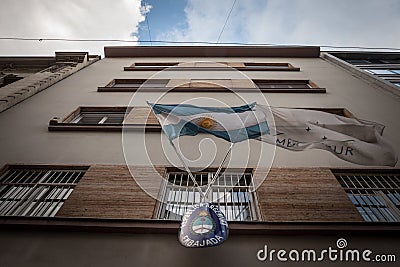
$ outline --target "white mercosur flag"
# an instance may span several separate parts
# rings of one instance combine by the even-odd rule
[[[264,110],[265,114],[270,114],[269,109],[271,110],[275,123],[268,122],[272,134],[263,135],[257,139],[280,147],[295,151],[300,151],[313,148],[326,150],[332,153],[336,156],[347,161],[362,165],[375,166],[395,166],[397,162],[397,156],[391,145],[382,137],[384,126],[373,122],[369,122],[353,118],[349,118],[320,111],[300,109],[265,107],[257,104],[257,107]]]

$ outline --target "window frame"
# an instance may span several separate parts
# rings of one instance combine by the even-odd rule
[[[294,67],[291,63],[285,62],[218,62],[216,63],[228,65],[224,68],[225,67],[208,67],[182,66],[178,66],[179,64],[183,64],[186,62],[134,62],[130,66],[124,67],[124,71],[159,71],[166,70],[170,67],[175,67],[170,70],[175,71],[226,71],[226,68],[233,68],[242,71],[293,71],[297,72],[300,71],[300,67]],[[244,67],[238,67],[233,65],[236,63],[244,64]],[[251,67],[257,64],[257,68]],[[136,66],[139,64],[141,66]],[[248,66],[245,65],[248,64]]]
[[[0,216],[9,216],[50,217],[55,217],[83,177],[88,170],[90,166],[79,165],[12,165],[6,164],[0,171],[0,208],[2,208]],[[8,200],[8,204],[2,204]],[[53,203],[57,204],[53,208]],[[51,182],[53,178],[55,182]],[[50,206],[46,203],[51,203]],[[8,174],[13,172],[15,174]],[[35,179],[30,181],[28,179]],[[11,202],[17,202],[14,204]]]
[[[151,79],[148,81],[160,81],[160,84],[165,84],[165,86],[148,86],[142,87],[142,85],[149,79],[114,79],[104,86],[102,86],[98,87],[97,91],[100,92],[135,92],[140,88],[142,88],[151,91],[162,91],[166,89],[166,85],[167,85],[170,79]],[[118,84],[136,84],[133,86],[120,86],[122,87],[115,86]],[[152,83],[149,83],[145,85],[149,85]]]
[[[396,169],[330,169],[343,189],[363,219],[368,222],[400,222],[400,170]]]
[[[128,113],[129,113],[135,108],[144,108],[142,107],[112,106],[91,106],[89,107],[85,106],[81,106],[76,109],[60,120],[59,118],[55,117],[49,121],[48,131],[115,131],[120,132],[123,128],[129,130],[136,130],[157,131],[161,131],[161,125],[152,123],[140,124],[132,124],[124,122]],[[124,113],[124,118],[122,123],[114,124],[79,124],[73,122],[74,118],[78,117],[83,112],[116,113]]]
[[[220,174],[234,175],[237,173],[242,173],[250,176],[251,184],[247,185],[246,178],[244,179],[245,183],[245,190],[242,185],[229,186],[225,180],[224,184],[220,186],[219,181],[221,178],[217,179],[214,189],[218,188],[216,192],[211,190],[211,203],[215,193],[219,195],[222,193],[230,192],[232,191],[237,192],[236,200],[240,200],[240,207],[247,207],[249,211],[250,220],[242,219],[242,215],[239,220],[230,220],[234,213],[235,208],[239,202],[232,201],[225,201],[229,198],[224,195],[223,199],[225,202],[219,200],[214,204],[218,205],[221,211],[227,210],[231,210],[230,214],[224,214],[229,222],[239,222],[260,221],[262,220],[257,193],[254,186],[254,169],[250,168],[243,169],[236,169],[222,170]],[[176,215],[172,219],[167,217],[167,207],[171,201],[168,201],[169,195],[167,195],[168,190],[174,190],[174,200],[176,195],[176,192],[181,193],[187,192],[189,194],[185,197],[181,194],[180,200],[177,202],[180,204],[174,204],[177,201],[173,201],[172,205],[182,206],[190,202],[190,192],[193,193],[193,200],[191,205],[198,203],[196,200],[200,200],[200,195],[194,187],[188,187],[191,180],[187,177],[186,185],[182,185],[182,179],[178,186],[175,182],[173,184],[169,181],[169,175],[174,175],[176,180],[176,175],[180,175],[181,179],[187,173],[172,167],[166,169],[165,175],[160,188],[158,200],[154,212],[154,218],[161,220],[181,220]],[[195,176],[201,174],[207,177],[207,183],[211,180],[212,174],[216,172],[217,168],[209,168],[209,169],[193,173]],[[243,205],[243,200],[239,195],[240,193],[250,194],[245,197],[248,202]],[[179,213],[181,210],[183,215],[188,208],[179,208]],[[235,197],[230,196],[230,200],[235,199]],[[188,201],[181,201],[183,197]],[[232,176],[231,177],[231,183],[233,183]],[[229,188],[232,190],[225,190]]]
[[[260,91],[264,93],[326,93],[326,88],[319,87],[316,83],[310,80],[305,79],[291,80],[285,80],[259,79],[253,79],[254,84],[258,87],[259,87],[259,83],[281,84],[299,84],[299,83],[307,85],[307,87],[303,88],[259,88]]]

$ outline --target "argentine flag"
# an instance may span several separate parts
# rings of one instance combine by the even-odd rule
[[[201,107],[188,104],[170,105],[156,104],[148,103],[162,126],[163,130],[171,141],[177,137],[186,135],[193,136],[199,133],[207,133],[223,139],[230,142],[235,143],[250,139],[254,139],[269,133],[269,129],[265,113],[261,110],[256,109],[256,103],[249,104],[237,107]]]
[[[176,105],[147,104],[150,105],[168,137],[171,141],[176,138],[183,135],[189,135],[193,136],[199,133],[208,133],[233,143],[239,142],[249,139],[253,139],[272,144],[278,147],[293,151],[302,151],[310,149],[319,149],[328,151],[340,159],[361,165],[376,166],[395,166],[398,160],[397,154],[390,143],[383,138],[384,125],[354,118],[349,118],[325,112],[315,110],[268,107],[254,103],[241,106],[224,108],[216,107],[202,107],[184,104]]]

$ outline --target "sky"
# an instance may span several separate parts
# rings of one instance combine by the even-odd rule
[[[143,41],[139,43],[83,42],[40,41],[18,41],[0,40],[0,55],[54,55],[54,51],[88,51],[92,54],[103,54],[103,47],[107,45],[161,45],[157,43],[143,42],[152,40],[217,42],[220,35],[220,43],[230,42],[259,43],[286,45],[318,45],[384,47],[400,48],[400,0],[242,0],[190,0],[70,0],[66,1],[56,0],[2,0],[2,7],[0,11],[0,37],[62,38],[93,39],[120,39],[132,41]],[[227,18],[234,2],[232,13],[227,21]],[[221,32],[226,20],[226,24],[223,32]]]

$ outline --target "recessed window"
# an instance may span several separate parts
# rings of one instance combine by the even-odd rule
[[[0,73],[0,88],[6,86],[19,80],[23,79],[23,77],[17,76],[19,75],[11,74],[4,74],[4,75]]]
[[[274,70],[279,71],[285,71],[287,70],[298,71],[301,69],[297,68],[296,68],[292,65],[288,63],[244,63],[244,68],[238,68],[241,70],[261,70],[270,71]]]
[[[370,172],[361,171],[359,172],[346,172],[334,171],[335,175],[339,182],[346,192],[348,196],[359,212],[365,221],[380,222],[396,222],[400,221],[400,173],[394,172],[396,171],[388,172],[375,170]]]
[[[178,65],[180,63],[176,62],[137,62],[128,67],[124,67],[124,71],[154,71],[161,70]]]
[[[29,167],[21,166],[7,166],[6,170],[0,177],[0,216],[27,216],[50,217],[54,217],[74,189],[85,173],[88,167],[63,167],[65,168],[33,166]]]
[[[325,93],[327,89],[320,88],[314,83],[308,80],[252,80],[262,92],[275,92],[286,93],[291,92],[306,93],[310,92],[311,93]]]
[[[107,111],[103,111],[99,110],[101,111],[82,111],[75,117],[70,121],[70,123],[75,124],[92,125],[96,125],[105,124],[109,125],[118,124],[116,125],[122,124],[125,115],[125,111],[118,112],[118,111],[111,112]]]
[[[213,70],[217,71],[220,70],[225,70],[228,68],[233,68],[246,71],[250,70],[263,71],[298,71],[301,69],[295,67],[289,63],[280,63],[258,62],[179,62],[147,62],[141,63],[137,62],[128,67],[124,67],[124,71],[156,71],[165,70],[171,67],[175,67],[170,69],[176,71],[190,71]]]
[[[252,173],[248,171],[243,173],[237,172],[225,172],[218,178],[213,186],[207,200],[208,202],[215,203],[224,214],[229,221],[253,221],[259,219],[259,213],[258,206],[254,189]],[[181,172],[167,172],[167,178],[162,188],[163,195],[157,213],[157,218],[162,219],[181,220],[188,208],[195,204],[200,203],[200,193],[194,187],[192,180],[188,177],[187,173]],[[214,172],[199,172],[194,174],[197,183],[201,186],[206,186],[212,179]]]
[[[349,63],[354,65],[358,65],[371,64],[372,62],[367,60],[359,59],[348,59],[350,60],[345,60]]]
[[[131,129],[142,129],[146,126],[146,130],[150,131],[154,130],[159,131],[161,128],[156,118],[148,107],[80,107],[62,119],[54,118],[49,122],[48,130],[51,131],[121,131],[123,127]]]
[[[98,91],[101,92],[132,92],[136,91],[140,88],[146,89],[147,90],[151,89],[158,90],[165,88],[169,80],[167,79],[147,79],[149,80],[143,79],[115,79],[103,87],[98,87]]]

